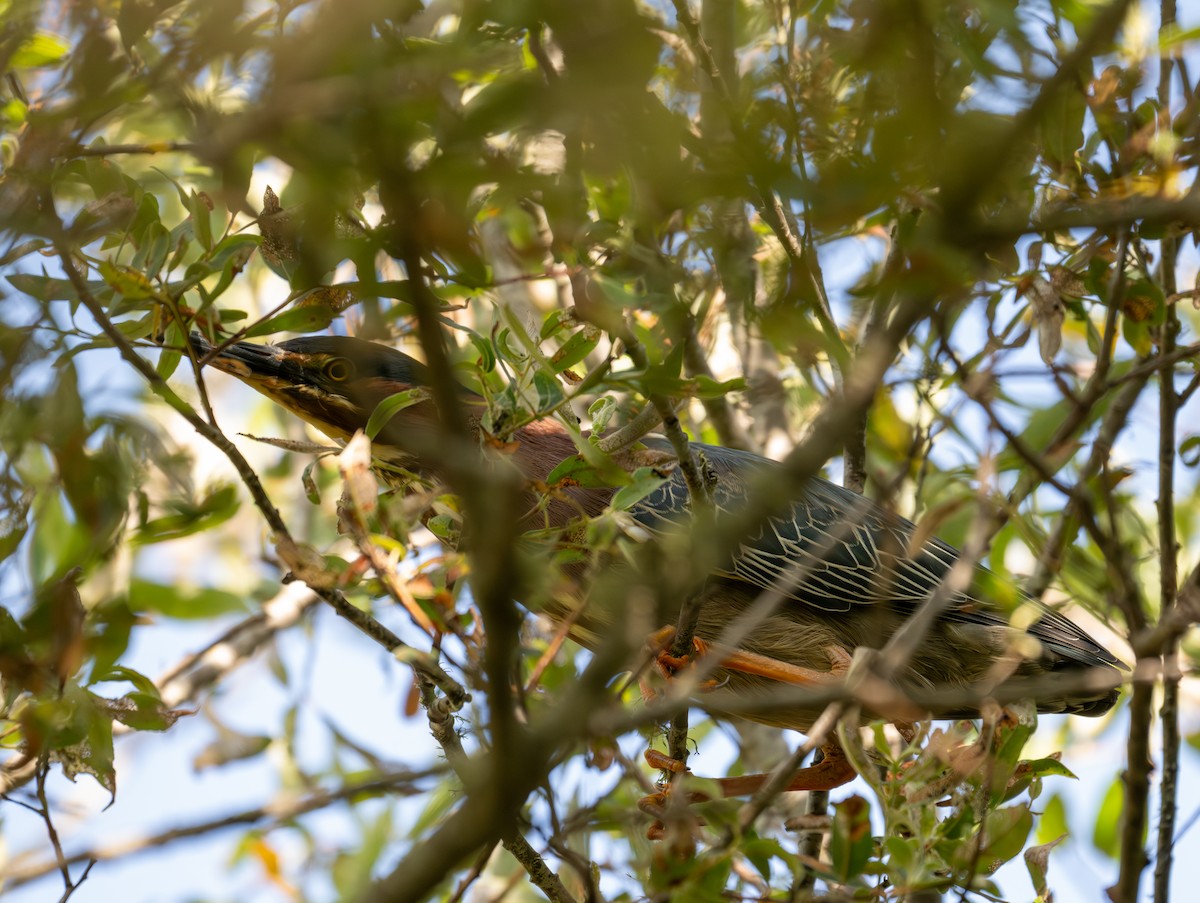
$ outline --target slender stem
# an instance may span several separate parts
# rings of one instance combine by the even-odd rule
[[[1178,663],[1178,639],[1171,639],[1163,648],[1163,699],[1159,714],[1162,738],[1162,764],[1160,784],[1159,820],[1154,880],[1154,903],[1168,903],[1178,803],[1177,799],[1180,743],[1179,704],[1180,674]],[[1160,563],[1160,606],[1165,618],[1176,602],[1178,544],[1175,533],[1175,515],[1173,494],[1177,408],[1178,402],[1173,383],[1173,367],[1164,367],[1160,389],[1159,495],[1158,500]],[[1167,352],[1178,321],[1172,308],[1163,327],[1163,351]],[[1168,259],[1164,253],[1164,268]]]
[[[1163,647],[1163,699],[1159,714],[1162,742],[1162,763],[1160,785],[1157,841],[1153,883],[1154,903],[1169,903],[1178,802],[1178,788],[1180,737],[1179,712],[1179,677],[1177,640],[1170,640]],[[1174,364],[1165,362],[1159,372],[1159,417],[1158,520],[1160,567],[1160,620],[1167,617],[1176,604],[1178,588],[1178,544],[1175,528],[1174,486],[1179,398],[1174,385]],[[1176,294],[1177,239],[1168,235],[1161,242],[1161,286],[1167,297]],[[1179,322],[1177,305],[1168,303],[1160,333],[1159,356],[1165,359],[1175,350]],[[1164,110],[1170,110],[1173,69],[1171,56],[1163,55],[1160,59],[1159,99]],[[1175,0],[1161,0],[1160,34],[1174,26],[1177,12]]]
[[[1117,884],[1108,890],[1113,903],[1136,903],[1141,874],[1148,862],[1143,838],[1147,824],[1150,762],[1149,736],[1152,727],[1154,686],[1149,682],[1134,683],[1129,705],[1130,719],[1127,746],[1127,768],[1123,775],[1125,787],[1120,844],[1120,867]]]
[[[357,800],[365,796],[392,792],[405,789],[438,770],[417,772],[404,770],[380,775],[327,790],[317,789],[298,798],[287,799],[287,795],[262,805],[207,821],[169,829],[153,835],[136,835],[124,840],[111,840],[63,857],[9,870],[4,875],[6,891],[22,886],[61,868],[85,862],[127,859],[185,839],[203,836],[227,829],[267,821],[274,825],[288,823],[305,814],[332,806],[340,802]]]
[[[450,766],[464,782],[469,778],[465,773],[469,760],[455,729],[453,714],[442,705],[444,701],[437,698],[432,684],[423,678],[420,682],[420,690],[433,737],[442,748]],[[575,903],[574,897],[567,890],[558,877],[546,864],[543,858],[519,832],[512,830],[501,838],[502,845],[522,865],[532,882],[543,891],[553,903]]]

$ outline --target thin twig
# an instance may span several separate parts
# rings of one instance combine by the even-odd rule
[[[662,421],[658,411],[654,406],[646,406],[626,424],[620,428],[606,435],[597,442],[597,446],[603,451],[610,453],[623,449],[635,442],[655,428]]]
[[[1076,487],[1084,487],[1107,465],[1117,438],[1130,423],[1130,413],[1150,379],[1151,371],[1145,370],[1140,379],[1122,383],[1111,401],[1098,430],[1088,458],[1077,470]],[[1040,551],[1037,564],[1025,588],[1034,597],[1041,597],[1059,570],[1065,550],[1073,540],[1077,527],[1067,528],[1077,515],[1075,499],[1080,496],[1074,493]]]
[[[845,702],[835,701],[828,704],[806,735],[806,740],[789,757],[772,771],[768,779],[738,812],[738,826],[744,831],[754,823],[770,803],[786,789],[792,777],[799,769],[807,756],[822,745],[834,729],[845,710]]]
[[[63,155],[66,158],[101,157],[119,155],[154,155],[171,152],[191,153],[198,149],[198,145],[186,142],[165,141],[136,144],[123,144],[79,146],[66,150]]]
[[[23,867],[17,864],[3,875],[6,889],[10,890],[25,885],[54,871],[82,862],[127,859],[184,839],[207,835],[232,827],[255,824],[269,819],[272,826],[283,824],[308,813],[367,795],[400,792],[416,792],[411,786],[421,780],[439,773],[441,768],[415,772],[403,770],[352,783],[330,790],[318,790],[299,797],[285,796],[268,803],[218,818],[170,829],[150,836],[135,836],[125,840],[102,843],[73,854]]]
[[[1163,699],[1159,714],[1162,743],[1162,762],[1159,797],[1158,828],[1153,885],[1155,903],[1169,903],[1178,809],[1179,756],[1181,741],[1179,718],[1179,675],[1177,641],[1170,641],[1163,650]],[[1178,543],[1175,527],[1174,489],[1178,410],[1181,402],[1174,385],[1175,365],[1167,362],[1159,370],[1159,445],[1157,506],[1160,566],[1160,620],[1166,619],[1177,601],[1178,561]],[[1162,291],[1170,298],[1177,297],[1176,270],[1178,262],[1178,239],[1166,234],[1161,242],[1159,271]],[[1177,306],[1168,303],[1159,333],[1158,354],[1164,359],[1174,351],[1180,322]],[[1164,110],[1170,110],[1173,61],[1168,53],[1160,57],[1159,99]],[[1176,0],[1161,0],[1160,35],[1165,35],[1176,23]]]

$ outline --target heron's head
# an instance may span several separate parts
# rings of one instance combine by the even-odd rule
[[[347,336],[300,337],[274,346],[239,342],[222,349],[211,361],[211,366],[234,376],[336,440],[346,440],[365,425],[378,404],[389,396],[428,385],[430,377],[424,365],[403,353],[382,345]],[[416,419],[428,424],[436,415],[431,402],[421,402],[403,412],[408,423]],[[396,424],[378,436],[381,443],[397,438]],[[197,346],[206,352],[211,346],[194,336]]]

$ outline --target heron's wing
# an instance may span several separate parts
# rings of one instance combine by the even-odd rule
[[[831,612],[847,612],[859,606],[883,604],[905,613],[914,610],[934,592],[960,557],[956,549],[933,537],[914,550],[915,524],[863,496],[816,477],[784,514],[771,518],[757,534],[748,538],[731,558],[717,563],[712,572],[763,589],[776,588],[799,603]],[[992,627],[1008,625],[1008,613],[1021,603],[1038,606],[1039,618],[1028,630],[1054,658],[1087,665],[1118,664],[1116,659],[1075,624],[980,565],[967,591],[958,594],[942,615],[947,620]],[[746,504],[750,482],[779,465],[751,453],[709,446],[698,446],[717,476],[713,497],[719,511],[736,511]],[[630,513],[649,531],[660,532],[676,529],[691,519],[688,491],[681,474],[675,472],[667,482],[632,508]],[[665,441],[643,440],[657,448],[666,446]]]
[[[802,496],[781,516],[771,518],[757,534],[746,539],[732,558],[718,563],[713,572],[764,589],[776,586],[795,600],[828,611],[844,612],[861,605],[888,603],[902,607],[917,605],[935,589],[958,556],[951,547],[942,543],[930,543],[912,558],[906,554],[914,527],[909,521],[894,515],[862,496],[820,479],[813,479]],[[758,456],[727,449],[705,447],[701,449],[718,474],[713,496],[719,511],[736,511],[745,505],[751,479],[776,465]],[[691,517],[688,490],[679,472],[631,509],[631,514],[650,532],[666,532],[687,523]]]

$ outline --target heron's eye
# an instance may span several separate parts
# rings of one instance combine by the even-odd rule
[[[324,371],[326,377],[335,382],[344,382],[354,377],[355,369],[353,363],[344,358],[334,358],[325,364]]]

